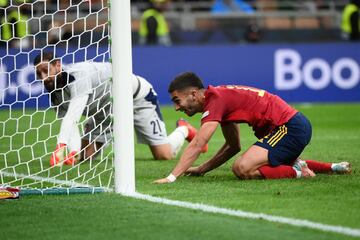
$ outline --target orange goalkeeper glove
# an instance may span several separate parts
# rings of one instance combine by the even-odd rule
[[[67,165],[75,165],[79,158],[79,153],[78,155],[77,151],[73,151],[71,152],[65,157],[64,164]]]
[[[56,148],[52,154],[50,160],[50,165],[53,166],[59,166],[63,164],[65,152],[66,150],[66,144],[62,143],[58,143],[60,144],[57,144]]]

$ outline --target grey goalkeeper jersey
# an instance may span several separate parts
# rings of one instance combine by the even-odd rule
[[[63,66],[62,79],[67,80],[64,88],[51,92],[51,97],[52,105],[56,108],[58,117],[62,119],[60,131],[58,138],[58,143],[70,144],[75,139],[80,138],[79,129],[77,125],[81,119],[81,115],[86,116],[85,128],[85,137],[91,141],[95,140],[101,142],[105,142],[109,139],[107,130],[111,122],[109,117],[111,114],[111,83],[109,80],[112,75],[111,67],[111,63],[82,62]],[[131,78],[133,98],[134,116],[134,121],[136,129],[141,134],[140,138],[146,139],[146,143],[157,144],[167,143],[166,132],[165,126],[159,118],[157,111],[158,109],[156,94],[151,84],[141,77],[133,74]],[[154,136],[154,131],[151,122],[157,122],[162,134],[161,136]],[[80,151],[77,145],[74,149]]]
[[[111,84],[109,80],[112,76],[111,63],[93,62],[81,62],[76,64],[63,65],[63,69],[70,77],[73,78],[63,90],[54,92],[55,96],[55,100],[52,104],[58,107],[57,113],[60,118],[66,115],[70,101],[76,101],[77,98],[85,95],[89,95],[86,107],[83,111],[82,115],[86,116],[90,116],[100,111],[103,106],[109,104],[111,93]],[[139,76],[132,74],[131,80],[132,82],[132,88],[134,100],[134,108],[140,107],[135,104],[137,99],[140,99],[145,97],[153,87],[147,80]]]
[[[102,106],[108,103],[110,99],[111,89],[110,79],[112,75],[111,67],[111,63],[89,62],[74,63],[76,64],[63,65],[63,71],[66,72],[69,76],[70,81],[64,89],[55,93],[57,101],[62,104],[58,108],[58,116],[63,117],[66,113],[68,109],[68,105],[70,101],[76,101],[77,98],[85,95],[89,95],[86,107],[83,111],[83,115],[89,116],[94,114],[100,110]],[[53,102],[54,106],[59,104]]]

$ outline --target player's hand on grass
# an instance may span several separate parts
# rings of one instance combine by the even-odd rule
[[[175,181],[177,180],[175,179],[177,179],[175,175],[174,176],[172,172],[170,175],[165,178],[159,179],[154,181],[153,183],[161,184],[166,183],[171,183]]]
[[[203,176],[205,173],[202,172],[199,167],[190,167],[189,169],[185,171],[184,175],[187,176]]]
[[[162,178],[160,179],[156,180],[152,183],[162,184],[165,183],[171,183],[171,181],[167,178]]]

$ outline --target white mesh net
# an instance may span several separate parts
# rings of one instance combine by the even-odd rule
[[[109,60],[108,27],[108,5],[106,0],[94,1],[43,1],[10,0],[0,2],[1,31],[0,42],[0,185],[7,185],[24,189],[75,189],[84,187],[108,189],[113,188],[113,159],[111,129],[111,77],[103,74],[102,68],[94,65],[89,65],[90,70],[73,64],[80,62],[101,62],[99,66],[105,65]],[[76,97],[76,91],[69,86],[78,80],[92,84],[87,103],[81,118],[74,126],[79,129],[80,137],[77,141],[76,130],[70,132],[63,157],[54,167],[50,163],[50,159],[59,141],[60,128],[70,103]],[[59,59],[62,71],[69,69],[64,85],[55,85],[54,89],[45,88],[42,80],[37,80],[33,63],[34,59],[45,52],[51,53]],[[75,164],[66,165],[62,160],[73,150],[71,145],[80,146],[80,138],[85,140],[75,156],[78,160],[82,155],[83,161],[76,160]],[[93,151],[86,155],[84,149],[91,146],[96,146]],[[57,82],[59,78],[62,73],[55,77]],[[51,95],[56,96],[56,101]]]

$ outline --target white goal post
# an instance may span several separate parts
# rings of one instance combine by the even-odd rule
[[[113,191],[126,195],[135,194],[134,146],[132,89],[130,80],[132,71],[130,0],[112,1],[100,0],[45,1],[43,0],[9,0],[0,2],[0,187],[19,187],[22,194],[90,193],[108,191]],[[88,81],[85,76],[90,76],[92,83],[97,82],[97,76],[99,84],[93,84],[89,99],[81,117],[74,125],[74,133],[79,132],[80,138],[69,136],[62,147],[63,153],[56,152],[60,139],[61,126],[74,92],[70,87],[72,81]],[[51,89],[36,77],[34,59],[41,55],[40,61],[44,59],[44,53],[50,53],[60,62],[62,71],[67,72],[66,85],[57,84]],[[112,64],[112,73],[107,79],[97,66],[82,73],[78,64],[84,62],[95,63]],[[76,164],[68,164],[72,152],[75,153]],[[55,164],[50,164],[50,158],[54,156],[55,151],[58,157]],[[84,154],[90,146],[94,146],[95,152]],[[59,78],[65,79],[61,73]]]
[[[135,192],[134,145],[133,116],[133,107],[131,79],[132,69],[131,26],[130,0],[120,1],[115,0],[111,4],[111,37],[112,41],[111,48],[112,58],[113,70],[113,91],[120,94],[114,94],[114,136],[119,136],[114,139],[115,171],[115,192],[127,195],[133,195]]]

